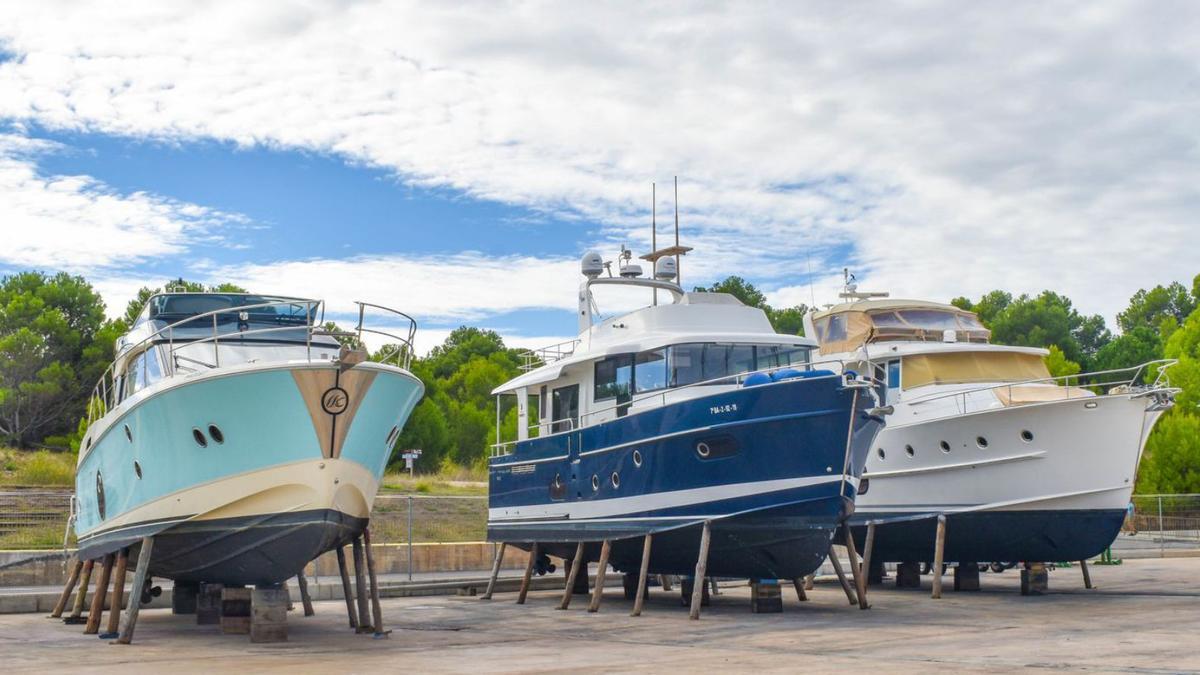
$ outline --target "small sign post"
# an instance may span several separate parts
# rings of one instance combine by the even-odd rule
[[[402,456],[405,461],[406,467],[410,473],[410,479],[413,479],[415,461],[422,453],[422,449],[411,449],[403,451]]]

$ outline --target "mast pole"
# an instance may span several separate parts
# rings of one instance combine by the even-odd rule
[[[675,246],[679,247],[679,227],[678,204],[678,177],[674,176],[674,183],[675,223]],[[680,261],[681,256],[677,253],[675,257],[676,261],[676,283],[683,289]]]
[[[652,252],[657,252],[656,237],[656,184],[652,181]],[[658,300],[657,289],[653,289],[653,305],[657,306]],[[657,258],[651,264],[650,276],[654,279],[654,268]]]

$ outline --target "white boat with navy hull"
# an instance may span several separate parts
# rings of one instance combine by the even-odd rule
[[[687,293],[675,282],[675,260],[658,254],[655,279],[640,278],[640,270],[624,255],[618,277],[602,277],[604,265],[597,254],[585,255],[579,298],[579,340],[539,353],[541,365],[495,389],[497,395],[516,395],[519,439],[498,445],[489,465],[489,539],[571,559],[582,542],[586,559],[595,560],[601,540],[611,542],[611,564],[620,571],[638,570],[645,534],[655,535],[648,568],[652,573],[691,574],[695,569],[702,529],[707,522],[712,536],[707,565],[712,575],[748,578],[794,578],[813,572],[825,557],[835,531],[852,511],[864,457],[884,421],[872,381],[832,370],[808,358],[816,344],[809,338],[776,334],[763,311],[720,293]],[[593,291],[612,286],[643,289],[647,302],[655,290],[661,302],[606,318],[599,317]],[[525,401],[535,394],[539,403],[532,412]]]
[[[950,305],[859,294],[851,287],[842,295],[850,301],[807,316],[806,332],[821,341],[821,355],[845,360],[849,368],[862,368],[854,360],[868,358],[887,385],[887,402],[895,411],[868,457],[865,477],[867,485],[851,521],[861,542],[868,523],[876,523],[871,562],[927,562],[933,558],[937,514],[947,516],[944,560],[968,563],[1079,560],[1102,553],[1119,532],[1134,485],[1140,456],[1155,421],[1172,404],[1174,394],[1163,374],[1167,362],[1148,363],[1135,368],[1052,378],[1042,360],[1047,350],[989,344],[990,333],[973,314]]]
[[[323,330],[322,301],[246,294],[169,292],[151,297],[129,334],[118,340],[116,358],[94,392],[76,475],[75,523],[81,558],[92,559],[153,535],[156,544],[149,574],[178,580],[238,584],[276,583],[296,574],[309,560],[361,533],[367,522],[377,487],[394,442],[423,391],[422,383],[406,369],[416,324],[401,313],[361,304],[359,322],[352,332],[336,334]],[[337,339],[377,332],[363,324],[367,312],[384,312],[409,322],[407,334],[389,336],[397,345],[389,359],[366,361],[364,352],[342,346]]]

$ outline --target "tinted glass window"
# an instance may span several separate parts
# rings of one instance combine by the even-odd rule
[[[638,393],[652,391],[666,387],[668,382],[667,349],[658,349],[637,354],[634,370],[635,384],[634,391]]]
[[[755,347],[747,345],[733,345],[728,347],[728,353],[727,368],[724,374],[731,375],[748,372],[755,370]]]
[[[900,360],[893,360],[888,362],[887,367],[887,386],[890,388],[900,388]]]
[[[794,347],[782,345],[756,346],[757,362],[756,369],[776,368],[791,365],[805,363],[809,360],[809,349],[804,347]]]
[[[594,370],[594,400],[598,401],[613,398],[622,398],[627,399],[632,393],[633,358],[629,353],[606,358],[596,363]]]
[[[669,347],[670,356],[669,360],[670,370],[670,385],[674,387],[696,383],[703,379],[703,354],[704,346],[699,344],[686,344]]]
[[[554,432],[567,431],[574,428],[574,423],[579,414],[578,399],[579,385],[572,385],[554,389],[552,393],[552,410],[554,423],[553,428]]]

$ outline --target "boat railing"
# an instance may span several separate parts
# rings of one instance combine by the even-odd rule
[[[636,414],[652,408],[633,410],[633,406],[658,399],[659,407],[668,404],[668,397],[678,392],[692,390],[704,387],[722,386],[735,387],[742,385],[749,376],[760,373],[769,374],[785,370],[795,370],[810,371],[818,369],[829,369],[840,375],[854,370],[847,366],[866,363],[865,373],[855,373],[854,386],[871,387],[881,386],[882,382],[868,374],[873,372],[869,362],[861,360],[848,361],[840,359],[827,359],[818,361],[809,361],[746,371],[680,386],[661,389],[618,403],[572,417],[537,423],[528,426],[529,431],[538,433],[537,437],[547,437],[574,431],[586,427],[589,419],[621,409]],[[490,457],[507,456],[519,440],[492,443]],[[566,429],[559,429],[559,425],[565,425]],[[551,433],[541,433],[547,430]]]
[[[523,371],[529,371],[572,355],[580,343],[580,339],[572,339],[537,349],[527,350],[519,354],[523,361],[519,368]]]
[[[374,357],[377,362],[392,364],[406,369],[411,366],[417,322],[405,313],[384,306],[355,301],[359,308],[357,323],[353,329],[344,331],[324,328],[323,300],[285,299],[223,308],[193,315],[162,327],[133,345],[124,347],[102,375],[93,389],[87,408],[88,426],[120,403],[122,382],[118,382],[117,367],[125,354],[138,355],[153,345],[165,343],[166,357],[164,377],[170,377],[184,370],[192,372],[220,367],[221,342],[239,341],[249,336],[260,336],[278,333],[304,333],[305,360],[313,361],[313,337],[332,337],[345,349],[363,349],[363,334],[381,335],[395,341],[384,346]],[[304,324],[241,329],[241,324],[249,324],[251,311],[277,307],[304,308]],[[402,333],[368,326],[368,308],[402,318],[407,324]],[[176,333],[181,328],[211,327],[211,333],[199,336],[178,337]],[[222,318],[236,315],[239,326],[237,330],[221,330]],[[212,344],[212,362],[206,361],[195,346]],[[186,348],[192,348],[189,354],[179,353]],[[316,345],[327,349],[332,345]],[[300,317],[298,311],[290,316]]]
[[[1073,399],[1093,398],[1098,395],[1132,393],[1147,395],[1155,393],[1172,394],[1167,369],[1178,363],[1178,359],[1158,359],[1135,366],[1076,374],[1030,379],[991,385],[921,397],[905,402],[912,406],[922,406],[937,402],[954,401],[958,414],[966,414],[968,410],[968,399],[973,396],[986,393],[995,395],[1006,407],[1020,405],[1013,396],[1015,389],[1032,385],[1041,385],[1058,389],[1059,396],[1052,398],[1038,398],[1036,402],[1054,402]],[[1154,380],[1147,384],[1140,384],[1144,375],[1148,374],[1152,368],[1157,368]]]

